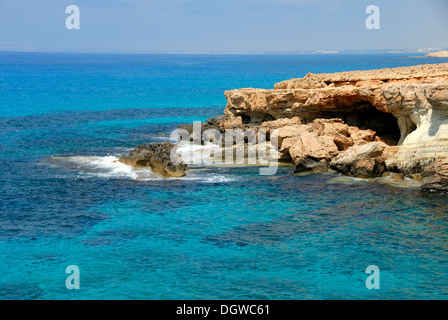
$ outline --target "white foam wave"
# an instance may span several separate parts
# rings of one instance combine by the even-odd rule
[[[239,179],[236,177],[224,174],[208,173],[193,173],[193,174],[184,178],[179,178],[190,181],[195,181],[209,183],[224,183],[237,181]]]
[[[47,160],[53,165],[68,167],[72,169],[77,170],[80,177],[98,177],[108,179],[127,179],[147,181],[168,180],[152,172],[150,168],[136,168],[122,163],[118,161],[119,157],[115,156],[73,156],[71,157],[52,157]],[[195,181],[209,183],[222,183],[236,181],[236,178],[226,174],[193,169],[188,172],[186,177],[178,178],[172,178],[169,180],[176,180]]]
[[[74,169],[79,170],[79,175],[87,177],[116,178],[134,179],[136,180],[149,179],[157,176],[151,172],[150,168],[140,168],[136,169],[118,161],[119,158],[115,156],[106,156],[102,157],[96,156],[74,156],[72,157],[53,157],[52,160],[58,162],[67,164]]]
[[[179,142],[179,147],[177,151],[184,163],[191,165],[209,165],[214,163],[213,159],[210,157],[210,153],[219,149],[221,149],[215,145],[210,144],[206,145],[199,145],[193,144],[189,142]]]

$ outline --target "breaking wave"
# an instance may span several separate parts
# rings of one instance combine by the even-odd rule
[[[208,170],[194,169],[189,170],[186,177],[178,178],[164,178],[152,172],[150,168],[136,168],[119,162],[119,156],[72,156],[70,157],[52,157],[47,159],[47,162],[54,167],[63,167],[75,171],[78,176],[85,178],[90,178],[94,177],[108,179],[122,179],[148,181],[178,180],[191,181],[210,183],[222,183],[236,181],[238,177],[226,173],[208,172]]]

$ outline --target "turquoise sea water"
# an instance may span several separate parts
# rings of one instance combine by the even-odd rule
[[[446,195],[422,195],[417,188],[401,188],[378,182],[368,182],[340,177],[334,174],[294,175],[290,166],[280,167],[276,176],[260,176],[257,168],[203,168],[192,170],[185,179],[161,179],[144,170],[136,171],[113,161],[138,144],[165,140],[178,123],[188,123],[221,114],[225,106],[224,90],[246,87],[272,88],[275,82],[312,73],[402,66],[426,63],[448,62],[448,59],[428,59],[403,55],[114,55],[91,54],[0,53],[0,299],[437,299],[448,299],[448,212]],[[367,290],[365,268],[376,264],[381,270],[381,289]],[[80,270],[81,290],[68,290],[65,285],[68,265],[77,265]]]

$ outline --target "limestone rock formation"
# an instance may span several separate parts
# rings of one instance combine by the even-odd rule
[[[324,119],[317,119],[308,125],[311,127],[312,131],[316,132],[320,136],[327,136],[333,138],[333,143],[337,146],[338,150],[345,150],[353,145],[353,141],[350,136],[349,130],[349,126],[345,124],[342,120],[338,119],[332,119],[328,120]]]
[[[204,132],[211,129],[214,129],[221,133],[221,127],[217,126],[220,122],[221,121],[217,119],[225,118],[222,116],[218,116],[213,118],[207,119],[207,123],[190,124],[182,125],[178,125],[178,129],[181,129],[186,130],[189,136],[190,141],[194,141],[197,144],[204,144],[205,141]]]
[[[370,143],[378,140],[374,131],[370,130],[363,130],[356,127],[348,126],[340,119],[317,119],[306,125],[301,124],[295,125],[288,122],[283,122],[286,126],[278,128],[273,132],[272,136],[277,138],[280,153],[289,155],[295,166],[295,172],[310,171],[327,171],[329,167],[331,160],[339,154],[347,150],[351,147]],[[335,169],[344,173],[348,173],[348,169],[335,166]],[[368,176],[379,175],[383,172],[379,170],[372,173]],[[379,140],[378,144],[384,146],[381,151],[385,150],[387,145],[383,142]],[[388,152],[387,154],[395,155],[395,153]],[[271,123],[277,122],[273,120]]]
[[[384,149],[387,147],[383,142],[371,142],[366,144],[354,146],[351,147],[334,158],[332,160],[330,164],[331,168],[347,175],[352,175],[363,178],[370,178],[382,175],[385,169],[384,158],[382,157]]]
[[[296,126],[302,124],[302,123],[299,117],[294,117],[292,118],[281,118],[277,120],[263,122],[260,127],[262,128],[271,129],[275,129],[288,126]]]
[[[295,141],[299,137],[306,132],[309,132],[309,128],[305,125],[298,125],[296,126],[287,126],[278,128],[276,131],[272,133],[272,138],[276,137],[278,142],[278,146],[279,146],[286,152],[288,152],[287,147],[283,142],[287,139],[290,139],[286,141]]]
[[[423,180],[422,181],[422,190],[426,192],[448,192],[448,159],[442,159],[434,162],[426,168],[422,175]]]
[[[316,133],[320,137],[332,137],[340,153],[354,146],[380,141],[390,145],[395,144],[401,146],[396,152],[388,153],[388,157],[384,161],[387,171],[402,172],[409,175],[422,172],[424,168],[436,159],[448,158],[448,64],[438,64],[376,70],[343,72],[331,74],[307,74],[304,78],[287,80],[276,84],[274,89],[269,90],[252,88],[226,91],[225,95],[228,101],[225,111],[225,118],[220,120],[219,125],[222,129],[249,126],[267,127],[271,129],[278,125],[282,127],[297,127],[308,124],[310,132]],[[282,150],[287,151],[292,149],[294,137],[286,135],[278,135],[285,144]],[[339,122],[323,123],[321,119],[340,119]],[[318,139],[310,139],[313,143],[317,143]],[[323,160],[318,156],[317,161]],[[291,132],[292,128],[285,130]]]
[[[448,51],[438,51],[440,52],[436,52],[430,53],[424,56],[424,57],[428,57],[443,58],[448,58]]]
[[[180,158],[172,159],[172,156],[176,157],[177,155],[173,149],[176,145],[167,141],[162,143],[153,143],[150,145],[140,145],[130,152],[129,156],[124,156],[119,159],[119,161],[125,164],[136,167],[150,167],[153,172],[167,178],[172,177],[181,177],[185,176],[188,169],[186,165],[181,162]],[[177,164],[173,163],[173,160],[176,160]]]
[[[337,154],[338,150],[331,137],[325,136],[320,136],[314,132],[309,132],[307,131],[300,135],[294,144],[289,150],[289,152],[294,163],[296,172],[309,171],[324,171],[328,170],[327,164],[333,156]]]

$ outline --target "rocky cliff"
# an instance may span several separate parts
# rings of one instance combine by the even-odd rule
[[[422,172],[424,168],[436,159],[448,158],[448,63],[387,69],[345,72],[329,74],[307,74],[304,78],[292,79],[275,84],[274,89],[241,89],[224,92],[228,102],[225,110],[225,118],[220,121],[222,129],[249,126],[282,128],[289,120],[294,118],[292,127],[303,131],[283,142],[290,145],[281,146],[283,150],[299,150],[299,158],[306,154],[306,140],[313,142],[315,148],[318,144],[330,151],[323,156],[306,158],[325,162],[335,168],[342,167],[346,170],[347,154],[341,154],[351,148],[350,152],[354,153],[356,144],[375,143],[367,150],[376,150],[368,158],[378,159],[369,164],[378,175],[383,171],[402,172],[409,175]],[[357,135],[366,135],[369,129],[374,134],[364,141],[356,138]],[[345,140],[345,146],[336,144],[336,151],[327,137],[334,141]],[[339,119],[335,122],[316,124],[316,119]],[[330,134],[322,133],[322,130],[341,131]],[[303,135],[304,126],[307,133]],[[383,170],[376,169],[383,166]]]

